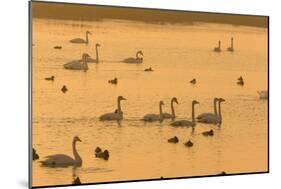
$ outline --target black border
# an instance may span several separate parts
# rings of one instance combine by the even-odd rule
[[[198,178],[216,177],[227,176],[252,175],[250,174],[263,174],[270,173],[270,144],[269,146],[270,140],[270,131],[269,127],[270,123],[270,81],[269,83],[270,75],[270,63],[269,65],[270,57],[269,51],[270,49],[270,17],[265,15],[258,15],[240,14],[217,12],[194,11],[186,10],[164,9],[155,8],[133,7],[128,6],[108,5],[92,4],[82,3],[78,3],[60,2],[50,1],[30,0],[28,3],[28,22],[29,26],[28,31],[28,54],[29,52],[28,61],[28,107],[28,140],[29,144],[28,149],[28,177],[29,175],[28,182],[28,188],[47,188],[56,187],[79,186],[83,186],[104,184],[121,183],[141,182],[150,181],[173,180],[177,179]],[[268,109],[267,114],[268,118],[267,125],[267,133],[268,131],[267,140],[267,160],[268,158],[267,167],[267,171],[255,172],[238,173],[222,175],[212,175],[190,176],[163,178],[142,179],[136,180],[112,181],[107,182],[87,183],[83,183],[79,185],[70,184],[60,185],[38,186],[32,186],[32,143],[32,86],[33,88],[32,81],[32,2],[51,4],[62,4],[88,6],[95,6],[113,8],[125,8],[138,9],[168,11],[182,12],[189,13],[187,12],[196,13],[204,13],[226,15],[249,16],[262,17],[266,17],[268,25],[267,28],[267,40],[268,45],[267,52],[267,76],[268,80],[267,85],[268,89],[268,98],[267,105]]]

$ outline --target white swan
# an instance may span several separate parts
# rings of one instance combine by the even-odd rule
[[[42,161],[41,160],[42,166],[55,167],[59,167],[76,166],[81,166],[82,164],[82,160],[80,156],[77,151],[76,146],[76,142],[81,142],[81,141],[78,136],[75,136],[73,139],[72,146],[74,159],[71,157],[67,155],[63,154],[59,154],[51,155],[46,157],[46,160]]]
[[[115,112],[110,113],[106,113],[100,116],[99,119],[102,121],[120,120],[124,119],[123,118],[123,113],[121,109],[121,103],[120,105],[121,100],[125,100],[127,99],[122,96],[118,96],[117,101],[117,111]]]
[[[80,43],[88,44],[89,42],[88,35],[92,33],[88,31],[86,31],[86,40],[81,38],[75,38],[69,41],[72,43],[82,44]]]
[[[227,48],[228,51],[233,52],[234,51],[233,42],[233,36],[231,39],[231,46]]]
[[[196,125],[195,120],[195,112],[194,110],[195,104],[199,104],[199,102],[195,100],[193,100],[192,103],[192,119],[191,121],[187,120],[181,120],[173,122],[169,125],[178,127],[182,126],[192,126],[192,127]]]
[[[65,69],[78,70],[88,70],[88,65],[86,60],[89,56],[90,57],[87,53],[84,53],[82,56],[82,63],[81,60],[75,60],[67,63],[63,65]]]
[[[140,57],[140,55],[143,56],[143,52],[141,51],[137,51],[136,56],[136,58],[131,57],[129,58],[124,59],[123,62],[128,63],[143,63],[143,57]]]
[[[171,100],[171,114],[169,113],[163,113],[163,118],[166,119],[170,119],[174,120],[176,116],[175,114],[174,103],[177,103],[178,104],[177,98],[175,97],[174,96]]]
[[[221,41],[219,39],[218,43],[218,47],[216,47],[214,48],[214,52],[221,52]]]
[[[213,101],[214,111],[214,113],[202,113],[196,117],[198,120],[202,119],[203,117],[210,116],[214,116],[215,115],[216,117],[217,113],[217,109],[216,104],[218,100],[219,99],[215,97]]]
[[[204,117],[197,121],[201,123],[212,124],[220,124],[222,121],[221,106],[221,102],[225,102],[226,101],[222,98],[219,98],[218,101],[218,114],[216,115],[211,115]]]
[[[159,122],[163,121],[164,117],[163,118],[162,106],[164,105],[163,101],[160,101],[159,104],[159,114],[146,114],[143,118],[142,120],[146,122],[148,122],[161,121]]]
[[[94,59],[90,57],[86,58],[86,61],[89,63],[99,63],[99,58],[98,47],[100,47],[100,44],[97,43],[95,46],[96,55],[96,59]]]

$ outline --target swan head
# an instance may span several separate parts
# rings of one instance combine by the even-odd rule
[[[77,141],[82,142],[80,138],[77,136],[75,136],[73,140],[75,142],[79,142]]]
[[[100,44],[98,43],[96,43],[96,47],[100,47]]]
[[[122,96],[118,96],[118,99],[119,101],[124,100],[128,100]]]
[[[161,99],[160,103],[161,107],[163,105],[165,105],[163,101]]]
[[[141,50],[136,53],[139,54],[143,56],[143,52]]]
[[[83,58],[87,58],[91,56],[87,53],[83,53],[82,56]]]
[[[225,99],[221,98],[219,98],[218,101],[221,102],[225,102]]]
[[[174,102],[178,104],[179,104],[177,98],[175,97],[173,97],[172,100]]]
[[[195,100],[194,101],[193,99],[192,104],[199,104],[199,102]]]

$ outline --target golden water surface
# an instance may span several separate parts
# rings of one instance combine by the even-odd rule
[[[188,176],[213,175],[221,172],[232,173],[260,172],[267,171],[267,127],[267,101],[259,99],[257,90],[267,90],[267,29],[260,28],[219,24],[197,23],[190,25],[153,24],[115,20],[107,20],[96,22],[37,19],[33,19],[33,48],[32,68],[33,146],[43,161],[44,156],[60,153],[72,156],[72,138],[77,135],[83,141],[77,144],[77,149],[83,160],[83,165],[74,171],[83,183],[91,183],[113,181],[178,177]],[[191,133],[191,128],[174,128],[169,125],[172,121],[145,123],[139,120],[147,113],[158,113],[159,100],[165,101],[164,112],[170,112],[170,99],[175,96],[180,103],[175,106],[177,119],[191,119],[191,102],[195,99],[201,103],[195,107],[195,114],[213,111],[213,97],[222,97],[227,101],[222,104],[223,123],[220,128],[216,126],[197,123],[194,134]],[[39,161],[33,161],[33,186],[71,184],[74,172],[73,168],[51,168],[41,167]],[[89,64],[88,72],[63,69],[63,64],[81,58],[82,53],[86,52],[95,58],[95,43],[101,44],[99,51],[101,64]],[[121,95],[128,99],[121,104],[125,119],[119,125],[115,122],[102,122],[97,118],[104,113],[111,112],[116,108],[116,97]],[[144,55],[144,63],[138,65],[122,64],[120,60],[134,56],[137,50],[142,50]],[[95,158],[94,150],[97,146],[110,151],[109,161]],[[72,44],[68,40],[79,37],[84,39],[86,30],[92,31],[89,44]],[[220,38],[222,42],[222,53],[216,53],[212,51]],[[200,132],[213,129],[215,133],[213,137],[203,137]],[[176,135],[180,140],[178,144],[170,144],[166,140]],[[245,84],[243,87],[236,85],[238,76],[244,77]],[[233,36],[235,52],[226,52]],[[187,148],[182,144],[191,138],[194,144],[193,148]],[[108,80],[118,77],[118,85],[109,84]],[[55,81],[47,81],[43,78],[55,75]],[[193,78],[197,78],[197,84],[192,86],[189,82]],[[61,89],[65,84],[69,91],[62,94]],[[152,67],[155,72],[144,72],[143,69]],[[62,46],[61,50],[53,49],[57,45]]]

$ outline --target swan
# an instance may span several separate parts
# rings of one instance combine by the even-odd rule
[[[123,62],[128,63],[143,63],[143,57],[140,57],[140,55],[143,56],[143,52],[141,51],[137,51],[136,56],[136,58],[131,57],[129,58],[124,59]]]
[[[222,98],[219,98],[218,101],[218,114],[216,115],[211,115],[204,117],[197,121],[201,123],[212,124],[220,124],[222,122],[221,107],[221,102],[225,102],[226,101]]]
[[[67,92],[68,90],[66,86],[64,84],[61,90],[63,93]]]
[[[100,47],[100,44],[97,43],[95,46],[96,55],[96,59],[94,59],[90,57],[88,57],[86,58],[86,62],[91,63],[99,63],[99,58],[98,47]]]
[[[216,104],[218,100],[219,99],[215,97],[213,101],[214,109],[214,113],[203,113],[197,116],[196,118],[199,120],[203,118],[203,117],[212,116],[216,116],[217,114],[217,109]]]
[[[233,52],[234,51],[233,42],[233,36],[231,39],[231,46],[227,48],[228,51]]]
[[[78,70],[84,70],[84,71],[88,70],[88,65],[86,60],[89,56],[90,57],[87,53],[84,53],[82,56],[82,63],[81,60],[75,60],[67,63],[63,65],[65,69]]]
[[[92,33],[88,31],[86,31],[86,40],[81,38],[76,38],[69,41],[72,43],[82,44],[80,43],[88,44],[89,42],[88,35]]]
[[[163,118],[166,119],[170,119],[174,120],[176,116],[175,113],[174,107],[174,103],[177,103],[178,104],[177,98],[175,97],[174,96],[171,100],[171,114],[167,113],[163,113]]]
[[[193,100],[192,103],[192,121],[186,120],[181,120],[173,122],[169,125],[173,126],[177,126],[175,127],[184,126],[190,126],[194,127],[196,125],[195,120],[195,114],[194,110],[195,104],[199,104],[199,102],[195,100]]]
[[[196,84],[196,82],[197,82],[195,78],[194,78],[190,81],[188,81],[192,84]]]
[[[163,118],[162,107],[164,105],[163,101],[160,101],[159,104],[159,114],[146,114],[143,118],[142,120],[146,122],[148,122],[161,121],[159,122],[163,121],[164,117]]]
[[[50,77],[46,77],[45,80],[52,81],[54,81],[54,78],[56,77],[52,76]]]
[[[118,96],[117,101],[117,112],[107,113],[104,114],[99,117],[100,121],[105,121],[118,120],[122,120],[123,118],[123,113],[121,109],[121,105],[120,104],[121,100],[125,100],[127,99],[122,96]]]
[[[218,47],[216,47],[214,48],[214,52],[221,52],[221,41],[219,39],[218,43]]]
[[[59,167],[76,166],[81,166],[82,164],[82,160],[80,156],[77,151],[76,147],[76,143],[78,142],[82,142],[78,136],[76,136],[73,138],[72,147],[73,151],[74,159],[71,157],[67,155],[63,154],[59,154],[51,155],[46,157],[46,160],[42,161],[41,162],[42,166],[55,167]]]
[[[178,143],[179,141],[178,137],[176,136],[173,137],[169,139],[168,140],[169,143]]]

